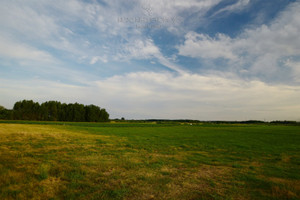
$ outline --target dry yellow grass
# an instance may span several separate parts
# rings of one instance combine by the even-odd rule
[[[188,144],[174,144],[164,147],[165,143],[152,145],[147,143],[151,135],[130,138],[123,134],[106,134],[106,130],[111,131],[111,129],[93,129],[48,125],[0,124],[0,199],[129,199],[175,199],[221,199],[225,198],[238,199],[251,199],[249,192],[248,180],[243,178],[243,174],[254,173],[260,173],[264,164],[256,160],[247,161],[242,159],[236,166],[218,163],[208,164],[210,158],[216,160],[221,158],[213,158],[218,153],[223,154],[225,150],[219,147],[209,151],[205,148],[199,149]],[[253,176],[253,181],[265,180],[272,184],[267,193],[265,189],[255,190],[268,197],[297,198],[300,188],[296,185],[300,185],[300,181],[260,175],[262,176]],[[279,162],[287,164],[294,158],[287,154],[280,154]],[[126,129],[125,131],[136,131],[136,129]],[[247,164],[254,168],[249,170]],[[123,130],[119,128],[113,131]],[[241,179],[235,179],[238,175]],[[234,155],[238,151],[233,151]]]
[[[173,157],[177,159],[183,158],[185,154],[167,155],[156,153],[149,154],[145,151],[135,152],[126,152],[119,158],[115,158],[115,155],[103,155],[100,148],[122,151],[127,149],[113,144],[122,144],[126,139],[109,136],[88,134],[84,131],[79,131],[75,132],[53,126],[36,125],[0,124],[1,158],[8,161],[15,162],[13,169],[8,170],[1,178],[3,183],[2,188],[7,191],[18,191],[15,196],[19,198],[48,199],[60,195],[68,183],[66,179],[68,171],[72,171],[72,167],[70,163],[80,166],[75,168],[82,170],[87,178],[94,179],[94,183],[89,183],[93,186],[97,185],[97,180],[100,182],[105,180],[103,187],[109,189],[119,188],[122,185],[129,185],[130,190],[134,191],[134,197],[130,195],[124,199],[160,199],[169,198],[176,199],[183,198],[191,191],[199,191],[210,192],[209,181],[218,177],[228,176],[229,170],[221,167],[203,166],[192,169],[180,169],[166,165],[150,171],[147,167],[135,167],[135,165],[142,165],[145,161],[144,154],[150,157],[149,162],[155,162],[168,157]],[[167,181],[162,191],[158,190],[160,186],[155,182],[156,180]],[[52,158],[44,158],[50,152],[55,152]],[[96,144],[97,139],[103,141],[104,145],[100,146]],[[218,188],[218,193],[222,194],[222,186]],[[129,166],[125,171],[122,165]],[[66,160],[65,163],[61,163],[61,159]],[[26,194],[29,189],[32,192]],[[119,177],[116,180],[113,176]],[[164,177],[168,174],[168,178]],[[0,166],[4,168],[2,164]]]

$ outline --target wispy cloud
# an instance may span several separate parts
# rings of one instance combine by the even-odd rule
[[[260,81],[246,81],[234,76],[227,77],[223,77],[212,75],[207,76],[192,74],[176,75],[169,73],[140,72],[118,76],[114,76],[103,80],[95,81],[87,81],[85,86],[78,86],[56,82],[47,81],[36,79],[12,83],[9,79],[1,79],[0,93],[11,98],[9,103],[22,99],[35,99],[42,102],[50,99],[59,100],[63,102],[73,102],[78,101],[87,104],[93,103],[106,107],[113,117],[140,118],[192,118],[206,120],[247,120],[251,119],[270,120],[299,119],[299,112],[294,112],[300,109],[298,102],[300,95],[300,86],[270,85]]]
[[[154,44],[153,40],[148,38],[149,39],[134,39],[127,43],[121,48],[123,50],[114,58],[117,60],[121,60],[126,61],[134,59],[138,60],[142,60],[149,59],[149,60],[154,59],[159,62],[159,63],[172,70],[179,73],[185,73],[185,71],[179,66],[171,60],[164,56],[161,52],[159,48]]]
[[[250,1],[251,0],[239,0],[235,3],[222,8],[216,12],[215,12],[213,16],[223,13],[227,13],[238,12],[244,9],[249,5]]]
[[[184,44],[178,47],[180,55],[193,57],[194,58],[199,58],[212,59],[223,58],[233,60],[235,60],[237,57],[233,51],[232,44],[232,39],[229,37],[225,35],[221,34],[216,35],[216,38],[211,38],[210,36],[203,34],[199,34],[194,32],[190,32],[186,34]]]
[[[235,38],[231,38],[228,36],[221,34],[217,34],[215,38],[206,35],[193,32],[186,34],[184,43],[178,47],[179,54],[185,56],[204,59],[213,59],[224,58],[231,61],[227,63],[222,63],[226,66],[231,65],[233,70],[246,70],[251,75],[262,75],[262,74],[270,80],[276,78],[276,74],[281,73],[284,69],[282,64],[288,59],[291,60],[300,58],[300,40],[298,36],[300,32],[300,23],[299,19],[300,3],[296,2],[289,6],[286,11],[282,12],[269,26],[265,25],[252,29],[248,29]],[[285,79],[285,80],[289,79],[293,72],[293,71],[286,69]],[[300,78],[293,76],[294,82],[298,82]]]
[[[241,34],[231,35],[214,31],[214,18],[236,22],[243,19],[232,19],[231,15],[237,13],[250,12],[252,4],[251,0],[239,0],[228,2],[224,0],[179,0],[154,1],[143,0],[123,1],[113,0],[89,1],[75,0],[17,1],[2,0],[0,6],[0,82],[1,104],[12,106],[11,103],[25,98],[42,101],[52,99],[68,102],[79,101],[86,104],[93,103],[106,107],[115,117],[138,118],[180,118],[241,120],[252,119],[299,119],[299,111],[300,55],[300,1],[291,3],[267,24],[257,26],[253,24],[246,29],[234,30]]]
[[[1,42],[0,51],[0,56],[11,59],[15,59],[21,61],[25,60],[36,61],[42,63],[51,63],[51,64],[55,63],[55,59],[52,55],[45,51],[40,50],[26,44],[24,44],[20,41],[14,41],[9,38],[2,35],[0,35],[0,44]]]

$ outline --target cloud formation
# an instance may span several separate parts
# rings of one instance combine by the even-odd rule
[[[296,2],[291,5],[276,18],[271,24],[244,30],[237,38],[231,38],[223,34],[218,34],[214,37],[205,34],[197,33],[192,31],[186,34],[184,44],[178,46],[179,55],[202,59],[215,59],[222,58],[230,61],[222,64],[234,66],[234,70],[241,70],[257,77],[262,74],[266,76],[270,79],[277,74],[280,73],[286,68],[285,80],[290,79],[291,75],[293,78],[293,82],[299,83],[300,76],[295,76],[295,68],[285,64],[288,60],[293,60],[296,62],[300,57],[300,39],[298,35],[300,32],[300,11],[300,3]]]
[[[193,32],[188,32],[185,37],[185,41],[183,45],[179,46],[179,54],[185,56],[196,58],[214,59],[221,58],[232,60],[236,60],[238,58],[237,57],[233,51],[233,44],[232,39],[227,36],[222,34],[217,34],[216,38],[212,38],[209,36],[204,34],[200,34]]]
[[[278,11],[271,10],[277,15],[269,17],[268,24],[257,24],[255,19],[246,22],[247,14],[255,15],[255,6],[265,5],[259,1],[241,0],[232,1],[218,0],[180,0],[152,1],[144,0],[122,1],[112,0],[90,1],[72,0],[16,1],[2,0],[0,4],[0,75],[1,106],[12,107],[11,103],[26,98],[42,102],[51,99],[69,102],[91,103],[106,107],[111,111],[112,117],[141,118],[190,118],[207,120],[286,119],[299,120],[299,111],[300,57],[300,1],[286,2],[284,7]],[[217,20],[233,25],[229,27],[214,27]],[[231,17],[237,14],[242,17],[238,19]],[[229,34],[232,28],[235,34]],[[233,26],[239,23],[244,26]]]
[[[122,117],[138,119],[155,118],[169,118],[173,119],[186,118],[191,118],[205,120],[248,120],[252,119],[265,120],[290,120],[295,119],[299,120],[299,115],[295,111],[300,109],[298,102],[300,95],[300,86],[270,85],[260,81],[247,81],[234,77],[222,77],[213,75],[207,76],[192,74],[188,74],[176,76],[171,73],[138,72],[136,73],[130,73],[123,76],[114,76],[103,80],[86,82],[87,86],[75,86],[58,82],[51,82],[37,79],[18,82],[11,84],[10,80],[5,79],[1,79],[2,84],[0,88],[2,94],[13,99],[20,96],[24,98],[34,98],[40,102],[51,99],[56,99],[65,102],[75,102],[75,101],[87,104],[93,103],[106,107],[113,117]]]

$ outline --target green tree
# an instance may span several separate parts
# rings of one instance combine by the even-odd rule
[[[61,104],[59,111],[59,121],[68,121],[67,119],[68,105],[66,103],[62,103],[64,104]]]
[[[40,105],[40,104],[31,100],[22,100],[24,101],[19,101],[14,104],[13,110],[6,110],[2,105],[0,108],[0,119],[5,118],[20,120],[33,120],[56,121],[73,121],[80,122],[87,121],[92,122],[109,121],[109,115],[105,109],[100,109],[100,107],[93,105],[85,106],[82,104],[77,103],[73,104],[67,104],[56,101],[51,101],[45,102]]]
[[[4,107],[0,105],[0,119],[7,119],[7,112],[8,110]]]
[[[44,104],[48,111],[48,113],[47,120],[52,121],[57,121],[58,119],[58,114],[59,106],[60,102],[54,101],[47,101],[49,102],[45,102]]]
[[[13,119],[13,114],[12,110],[9,110],[4,107],[0,105],[0,119],[5,120],[9,120]]]
[[[22,103],[23,102],[19,101],[15,103],[13,109],[13,117],[15,120],[19,120],[22,119]]]
[[[100,107],[93,105],[88,105],[90,106],[85,106],[85,117],[86,121],[91,122],[95,122],[100,121],[100,116],[101,110],[100,112]]]
[[[73,104],[73,121],[77,122],[81,122],[85,121],[85,109],[83,104],[82,104],[77,103]]]
[[[108,112],[104,109],[101,109],[100,112],[100,121],[105,122],[109,121],[109,116]]]
[[[0,105],[0,111],[6,110],[4,109],[6,108]]]
[[[34,103],[32,100],[25,100],[17,102],[16,102],[13,109],[14,111],[14,117],[15,119],[26,120],[36,120],[37,117],[39,104]]]
[[[48,116],[49,116],[48,112],[48,108],[45,103],[42,103],[39,109],[39,120],[46,121],[48,120]]]

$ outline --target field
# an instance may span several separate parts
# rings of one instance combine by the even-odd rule
[[[300,199],[300,126],[266,125],[251,125],[177,124],[127,123],[51,123],[41,124],[37,122],[27,123],[9,123],[1,122],[0,127],[0,199],[137,199],[141,200],[146,199],[240,199]]]

